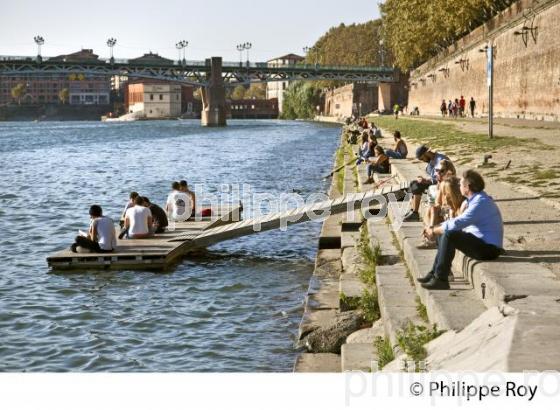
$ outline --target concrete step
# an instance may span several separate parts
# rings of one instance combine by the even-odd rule
[[[384,327],[383,320],[379,320],[374,323],[371,327],[359,330],[353,333],[347,337],[346,342],[347,344],[356,343],[368,343],[373,344],[377,337],[385,337],[385,331]]]
[[[306,297],[305,302],[309,309],[317,310],[322,309],[339,309],[339,284],[340,280],[332,277],[323,277],[315,275],[311,275],[308,291]]]
[[[376,349],[372,343],[352,343],[350,344],[343,344],[341,348],[341,369],[343,372],[348,371],[356,371],[369,372],[377,370],[377,365],[378,357]]]
[[[294,367],[294,372],[307,373],[338,373],[341,369],[341,358],[339,355],[330,353],[318,353],[314,354],[310,353],[302,353],[297,358]]]
[[[423,288],[415,280],[415,288],[422,302],[426,307],[428,316],[432,322],[437,324],[439,329],[446,329],[461,330],[484,311],[486,307],[467,281],[450,281],[451,289],[447,291],[430,291]],[[413,278],[423,276],[431,270],[435,256],[436,250],[417,249],[423,227],[421,222],[403,223],[401,228],[395,233],[404,255],[405,260],[409,268]],[[389,206],[389,215],[392,221],[394,220],[393,208]]]
[[[397,337],[397,333],[410,322],[417,324],[425,324],[417,313],[416,292],[406,275],[406,269],[403,263],[385,266],[377,266],[376,277],[379,304],[385,330],[385,334],[394,350],[398,347]]]
[[[320,235],[319,236],[319,249],[339,249],[341,240],[341,224],[343,214],[337,214],[329,217],[323,222]]]

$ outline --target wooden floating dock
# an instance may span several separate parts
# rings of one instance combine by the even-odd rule
[[[213,210],[215,216],[200,218],[196,221],[176,222],[174,231],[167,231],[161,234],[157,234],[152,237],[144,239],[129,239],[117,240],[117,249],[110,253],[74,253],[68,248],[52,255],[47,258],[48,267],[58,270],[81,269],[144,269],[157,270],[164,269],[178,260],[191,246],[177,242],[169,241],[179,235],[192,234],[199,234],[205,230],[210,229],[239,221],[242,207],[238,206],[228,206]]]
[[[408,189],[408,182],[397,185],[387,186],[380,189],[364,192],[348,194],[339,198],[315,203],[302,208],[297,208],[252,219],[240,220],[240,207],[233,207],[222,210],[218,220],[189,221],[176,224],[176,229],[147,239],[127,240],[118,240],[116,252],[103,254],[89,253],[73,253],[68,249],[57,253],[47,258],[48,265],[54,269],[164,269],[189,252],[227,240],[309,221],[313,213],[318,216],[327,211],[332,215],[360,208],[364,204],[378,196]]]

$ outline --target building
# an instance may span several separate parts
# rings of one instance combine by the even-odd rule
[[[266,99],[277,99],[278,103],[278,110],[280,114],[282,112],[283,102],[283,97],[284,91],[288,88],[290,81],[277,81],[273,82],[268,82],[266,90]],[[296,64],[303,61],[305,58],[295,54],[290,54],[283,56],[267,61],[267,67],[280,67],[292,65]]]
[[[230,113],[232,119],[270,119],[277,118],[279,113],[278,110],[278,100],[275,98],[267,100],[259,99],[244,99],[227,101],[227,105]]]
[[[76,73],[68,74],[19,74],[0,76],[0,104],[10,103],[33,104],[57,104],[68,103],[72,105],[105,105],[110,103],[111,81],[109,77],[105,76]],[[97,60],[98,56],[90,49],[84,49],[75,53],[53,57],[48,61],[88,61]],[[23,94],[18,98],[12,97],[12,89],[20,84],[24,86]],[[63,102],[61,98],[61,90],[68,90],[67,95]]]
[[[150,119],[178,117],[181,115],[181,85],[155,81],[142,80],[140,81],[130,81],[127,88],[127,94],[125,98],[128,113],[138,113],[138,116]]]
[[[372,112],[378,109],[378,84],[369,84],[353,83],[325,92],[325,96],[324,115],[329,116],[338,117],[361,116]]]

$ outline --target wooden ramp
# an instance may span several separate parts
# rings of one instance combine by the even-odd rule
[[[109,253],[72,253],[69,247],[46,258],[49,267],[59,270],[68,269],[163,269],[171,264],[183,255],[182,244],[169,241],[178,235],[193,234],[197,235],[207,229],[215,228],[230,223],[240,221],[241,205],[213,209],[214,217],[197,218],[198,220],[175,223],[175,231],[168,231],[147,239],[133,239],[117,240],[117,248],[115,252]]]
[[[298,223],[306,222],[314,218],[314,214],[319,218],[325,211],[329,211],[330,215],[336,214],[364,207],[372,207],[379,204],[373,199],[377,197],[404,190],[408,188],[408,182],[397,185],[387,186],[381,189],[363,192],[348,194],[337,199],[314,203],[306,207],[293,209],[279,213],[266,215],[256,219],[249,219],[196,233],[186,233],[173,238],[169,242],[182,242],[193,249],[209,246],[227,240],[287,226]]]
[[[387,186],[380,189],[364,192],[348,194],[339,198],[315,203],[302,208],[298,208],[253,219],[239,220],[239,207],[223,210],[223,216],[217,221],[186,222],[178,224],[175,231],[161,234],[149,239],[129,240],[118,241],[117,251],[109,254],[82,254],[72,253],[69,249],[56,253],[46,259],[50,267],[56,269],[88,269],[162,269],[170,265],[179,258],[198,249],[231,239],[305,222],[320,216],[327,211],[332,215],[364,207],[372,207],[378,205],[374,198],[408,188],[408,182],[397,185]]]

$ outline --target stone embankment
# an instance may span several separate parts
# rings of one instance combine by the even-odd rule
[[[486,371],[560,370],[560,351],[557,347],[560,336],[560,282],[547,266],[530,257],[508,254],[493,262],[479,262],[458,254],[454,261],[451,289],[446,291],[427,291],[413,279],[429,271],[436,251],[417,248],[421,242],[422,222],[398,223],[408,208],[407,202],[389,202],[386,217],[371,218],[378,210],[369,211],[365,220],[360,212],[329,217],[324,221],[314,275],[311,280],[300,330],[300,345],[304,350],[297,359],[294,368],[295,372],[336,372],[352,370],[369,371],[429,370]],[[390,184],[414,179],[424,173],[424,164],[414,160],[392,160],[392,175],[377,175],[375,184],[366,184],[365,166],[346,165],[344,176],[334,175],[330,193],[333,198],[344,193],[374,189],[381,183]],[[502,190],[497,200],[506,221],[506,235],[516,224],[509,224],[508,212],[514,212],[513,207],[524,207],[523,203]],[[358,147],[346,143],[343,133],[341,144],[347,163]],[[382,145],[392,145],[388,137],[380,141]]]

